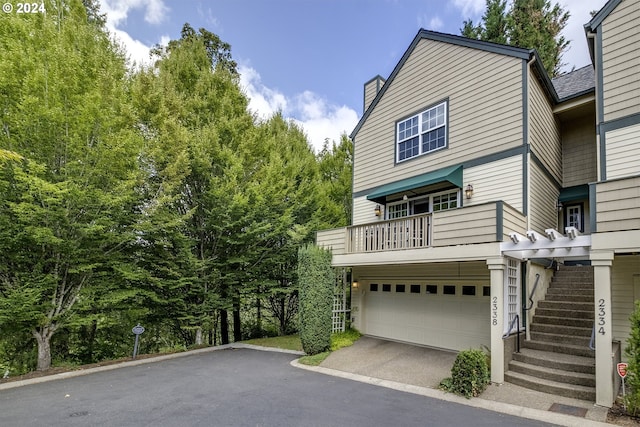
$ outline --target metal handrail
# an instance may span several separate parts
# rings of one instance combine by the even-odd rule
[[[590,342],[589,345],[589,349],[595,351],[595,333],[596,325],[594,321]]]
[[[511,335],[510,334],[514,327],[514,323],[518,325],[517,332],[517,340],[516,338],[517,344],[516,353],[520,353],[520,321],[519,316],[517,313],[514,318],[511,322],[509,328],[507,332],[503,337],[503,338],[507,338]]]
[[[539,282],[540,277],[540,273],[536,273],[536,281],[535,281],[533,289],[531,291],[528,299],[530,303],[529,307],[525,307],[525,311],[531,310],[534,304],[533,297],[534,294]]]

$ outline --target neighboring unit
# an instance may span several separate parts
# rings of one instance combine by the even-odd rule
[[[333,266],[350,268],[352,280],[351,318],[353,326],[368,335],[451,350],[486,347],[491,350],[491,375],[494,382],[512,381],[533,388],[594,401],[600,405],[611,406],[617,392],[615,365],[623,356],[635,299],[640,299],[640,34],[635,24],[640,21],[640,0],[610,0],[585,27],[593,64],[550,80],[535,51],[420,30],[387,80],[377,76],[364,85],[364,114],[351,135],[354,145],[352,226],[317,232],[317,244],[333,249]],[[514,357],[513,333],[527,329],[521,354]]]

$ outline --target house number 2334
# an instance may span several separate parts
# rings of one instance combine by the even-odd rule
[[[599,299],[598,302],[597,311],[598,333],[602,335],[606,334],[604,326],[605,326],[606,322],[605,316],[606,314],[606,309],[605,300],[603,299]]]
[[[494,296],[492,299],[491,314],[491,324],[495,327],[498,323],[498,298]]]

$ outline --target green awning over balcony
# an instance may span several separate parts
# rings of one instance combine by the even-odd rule
[[[444,182],[449,182],[457,187],[462,188],[463,182],[462,166],[458,165],[423,174],[381,186],[367,195],[367,199],[378,202],[383,203],[386,196],[427,186]]]
[[[576,200],[587,199],[589,198],[589,187],[586,183],[585,185],[581,185],[569,187],[561,189],[558,200],[563,203]]]

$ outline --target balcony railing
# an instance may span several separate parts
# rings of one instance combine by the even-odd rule
[[[504,202],[498,201],[432,213],[384,221],[355,225],[349,227],[318,231],[316,241],[321,246],[332,249],[334,255],[352,254],[404,250],[497,242],[508,240],[511,232],[525,233],[527,224],[524,215]]]
[[[357,253],[381,251],[414,249],[428,247],[431,243],[431,214],[421,215],[348,227],[347,250],[350,253]]]

